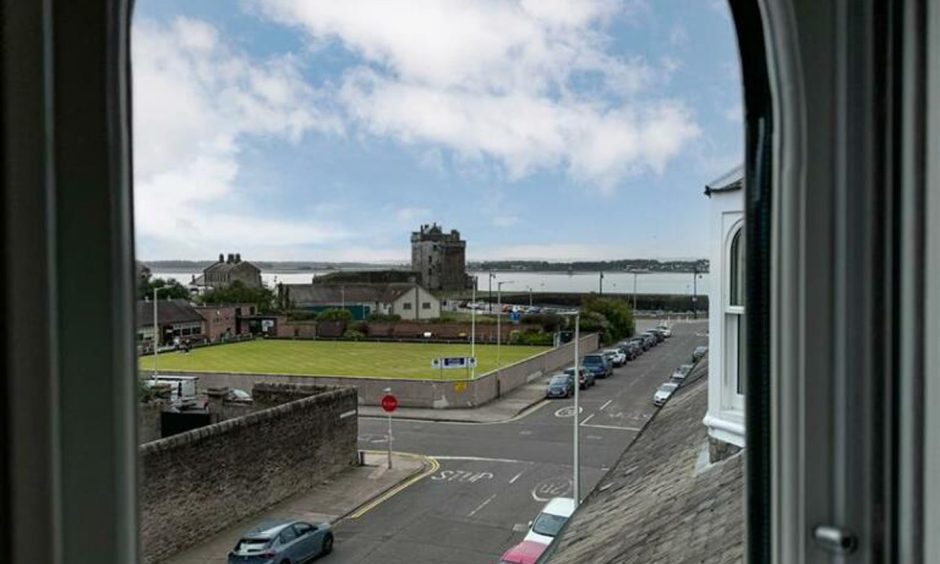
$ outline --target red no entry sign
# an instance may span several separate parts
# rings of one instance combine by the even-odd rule
[[[397,399],[394,395],[390,394],[386,394],[381,401],[381,407],[387,412],[391,412],[395,411],[398,405]]]

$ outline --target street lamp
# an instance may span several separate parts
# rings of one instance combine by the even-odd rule
[[[574,403],[573,426],[573,482],[574,496],[576,507],[580,504],[580,465],[579,442],[580,409],[579,402],[580,377],[579,370],[579,344],[580,337],[579,333],[580,315],[580,311],[566,313],[562,313],[563,316],[573,316],[575,320],[574,351]]]
[[[497,281],[497,301],[498,299],[497,315],[497,372],[501,366],[501,352],[500,348],[501,344],[501,316],[502,312],[501,295],[501,289],[504,284],[511,284],[515,281]]]
[[[476,291],[478,283],[478,278],[475,274],[473,277],[473,283],[471,303],[471,357],[472,361],[471,370],[471,380],[475,378],[475,338],[476,330],[475,326],[476,308]]]
[[[167,290],[171,288],[168,285],[163,287],[154,287],[153,292],[153,374],[152,381],[156,382],[158,375],[158,359],[159,337],[158,312],[158,292],[162,290]]]
[[[487,305],[487,309],[490,313],[492,310],[492,281],[497,277],[492,271],[488,272],[489,292]]]
[[[391,411],[387,411],[388,434],[387,439],[387,468],[392,470],[392,430]],[[386,396],[391,394],[392,390],[389,386],[383,389]]]
[[[633,298],[633,312],[634,316],[636,315],[637,297],[637,274],[645,274],[649,272],[648,270],[644,269],[634,269],[627,272],[632,273],[634,277]]]
[[[529,307],[531,308],[533,305],[533,290],[531,286],[529,288],[528,286],[529,296]]]

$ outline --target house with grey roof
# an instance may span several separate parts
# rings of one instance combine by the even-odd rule
[[[250,288],[262,288],[261,270],[250,262],[242,260],[239,253],[224,255],[220,253],[217,262],[205,268],[201,276],[194,278],[191,285],[205,288],[216,289],[223,288],[236,281]]]
[[[157,322],[156,326],[159,346],[172,343],[177,337],[181,340],[201,341],[205,339],[205,319],[187,300],[179,299],[157,300],[156,305]],[[145,349],[151,348],[154,338],[154,302],[150,300],[138,300],[136,307],[136,326],[137,342],[139,346]]]
[[[311,284],[281,284],[278,288],[278,302],[288,309],[318,312],[328,309],[346,309],[352,314],[354,319],[364,319],[372,313],[398,315],[405,320],[426,320],[440,317],[441,309],[441,301],[423,287],[415,283],[365,284],[329,284],[316,282]]]

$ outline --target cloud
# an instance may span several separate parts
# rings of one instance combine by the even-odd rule
[[[303,30],[313,46],[339,45],[359,58],[344,75],[337,97],[350,124],[371,135],[390,138],[402,144],[447,148],[462,162],[481,160],[494,164],[515,180],[539,170],[564,170],[576,181],[598,185],[609,191],[624,177],[645,172],[660,173],[700,132],[686,103],[655,94],[676,67],[676,61],[652,64],[639,57],[618,57],[607,52],[611,41],[603,30],[613,18],[624,16],[629,6],[615,0],[416,0],[406,3],[377,0],[345,0],[341,2],[310,2],[302,0],[254,0],[261,13],[276,21]]]
[[[473,252],[472,260],[536,260],[559,261],[584,260],[605,260],[624,255],[624,250],[620,247],[604,245],[578,244],[529,244],[525,245],[514,245],[484,248]]]
[[[256,249],[317,244],[345,238],[344,230],[326,223],[265,218],[245,203],[251,200],[247,187],[239,186],[240,154],[250,139],[270,139],[293,144],[309,131],[341,132],[341,123],[319,108],[326,103],[320,94],[305,83],[292,57],[276,57],[258,62],[232,49],[213,26],[198,20],[179,18],[165,26],[148,21],[135,22],[133,33],[135,223],[142,250],[150,256],[172,256],[182,258],[206,258],[237,241],[242,249],[245,241]]]

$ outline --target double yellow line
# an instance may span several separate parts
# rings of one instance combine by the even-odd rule
[[[440,467],[439,462],[433,457],[408,453],[395,453],[395,454],[423,459],[427,466],[424,471],[411,477],[362,505],[352,513],[345,517],[345,519],[357,519],[407,488],[428,476],[437,472]],[[381,454],[385,451],[365,451],[372,453]]]

